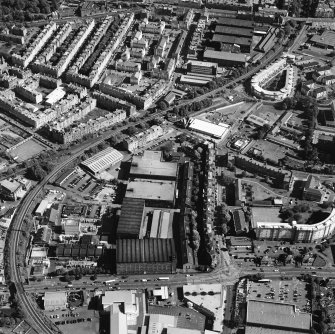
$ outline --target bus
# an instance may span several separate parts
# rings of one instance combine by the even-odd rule
[[[104,282],[105,285],[110,284],[116,281],[114,280],[116,279],[111,279],[113,280],[108,280]]]
[[[159,277],[158,280],[169,280],[169,277]]]

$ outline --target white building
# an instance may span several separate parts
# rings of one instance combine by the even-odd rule
[[[329,216],[324,220],[315,224],[299,224],[294,221],[290,224],[285,222],[268,220],[266,214],[262,215],[253,215],[252,220],[252,225],[258,239],[275,240],[287,240],[297,242],[313,242],[319,240],[326,239],[333,235],[335,228],[335,209],[333,209]],[[262,209],[260,208],[256,208],[253,210]]]
[[[223,123],[217,124],[219,125],[210,122],[195,118],[191,118],[188,127],[189,129],[218,139],[222,139],[228,135],[229,131],[229,125]]]
[[[291,58],[291,56],[287,55],[280,59],[255,75],[251,80],[251,84],[254,95],[262,99],[267,100],[271,100],[280,101],[291,95],[293,91],[296,81],[295,68],[288,62]],[[278,91],[274,91],[268,90],[263,88],[268,82],[281,73],[286,70],[286,75],[285,86]]]

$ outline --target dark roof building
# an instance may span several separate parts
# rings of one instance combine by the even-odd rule
[[[248,231],[247,222],[246,224],[245,216],[244,212],[241,210],[234,210],[233,213],[233,218],[235,230],[236,234],[238,235]]]
[[[225,26],[217,25],[215,29],[215,33],[217,34],[228,35],[243,37],[247,37],[251,38],[253,35],[253,29],[247,28],[239,28],[237,27],[232,29],[231,27]]]
[[[141,228],[143,213],[145,206],[145,200],[136,198],[127,198],[127,197],[123,199],[121,214],[118,224],[117,231],[117,236],[120,238],[139,238]]]
[[[222,18],[217,20],[217,25],[225,26],[234,27],[246,28],[253,29],[254,25],[254,22],[252,21],[239,19],[233,18]]]
[[[206,61],[216,62],[221,66],[245,66],[245,64],[247,60],[246,54],[240,53],[234,53],[221,51],[205,50],[203,57],[205,62]]]
[[[241,49],[242,52],[250,52],[250,47],[252,42],[251,38],[228,35],[214,34],[212,41],[215,44],[221,44],[221,43],[225,45],[238,45]]]
[[[327,30],[326,30],[320,35],[314,35],[311,39],[311,43],[313,43],[321,47],[334,49],[335,47],[335,32]]]
[[[171,273],[175,273],[176,269],[176,253],[173,239],[164,239],[154,238],[150,239],[118,239],[116,247],[116,258],[117,274],[146,274]]]
[[[312,318],[310,313],[301,312],[297,310],[296,306],[292,304],[281,303],[253,300],[249,300],[247,304],[246,333],[271,333],[275,330],[277,334],[282,333],[310,333],[312,321]]]

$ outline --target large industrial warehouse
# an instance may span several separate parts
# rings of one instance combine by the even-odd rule
[[[117,251],[116,261],[117,271],[118,274],[138,274],[171,273],[175,273],[176,269],[176,255],[174,241],[173,239],[146,238],[148,239],[118,239],[116,247]]]
[[[194,118],[190,119],[190,120],[188,128],[191,130],[210,136],[215,138],[220,139],[224,138],[229,132],[229,125],[221,123],[217,125],[213,123]]]
[[[98,153],[86,160],[81,163],[82,168],[91,173],[94,175],[98,174],[112,165],[114,165],[123,160],[123,155],[118,151],[111,147],[108,147],[108,148]]]
[[[221,51],[206,50],[204,53],[203,57],[204,61],[215,62],[219,64],[219,66],[245,66],[247,59],[247,55],[242,53],[236,53]]]

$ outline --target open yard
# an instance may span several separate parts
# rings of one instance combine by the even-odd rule
[[[266,120],[271,127],[285,111],[279,110],[278,110],[272,105],[263,104],[258,108],[257,108],[253,111],[251,115],[254,115],[261,118],[262,120]]]
[[[278,161],[282,159],[286,156],[287,153],[294,153],[293,151],[287,148],[268,141],[266,140],[256,140],[254,141],[253,141],[252,145],[248,152],[251,156],[261,156],[266,160],[272,161],[273,163],[278,164]]]
[[[17,157],[17,162],[22,162],[29,159],[45,150],[46,148],[47,147],[37,141],[33,138],[32,138],[27,141],[21,144],[14,149],[10,151],[10,153],[13,158]]]
[[[254,103],[250,103],[244,102],[243,103],[239,103],[228,106],[221,107],[214,110],[205,114],[201,117],[204,121],[205,120],[218,124],[219,123],[225,123],[231,125],[237,121],[235,120],[241,119],[243,118],[247,111],[253,104]]]

